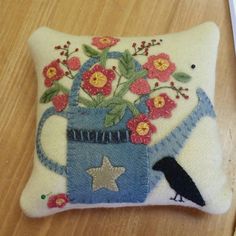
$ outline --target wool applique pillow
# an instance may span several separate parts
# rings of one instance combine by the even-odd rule
[[[148,37],[96,37],[74,36],[58,32],[45,27],[39,28],[29,39],[30,48],[35,62],[38,80],[38,122],[36,136],[36,146],[33,172],[22,194],[20,202],[23,210],[29,217],[40,217],[75,208],[112,207],[155,205],[178,205],[192,207],[211,213],[223,213],[230,207],[231,193],[222,169],[222,159],[215,114],[213,107],[215,76],[215,68],[219,35],[217,26],[213,23],[208,22],[184,32]]]

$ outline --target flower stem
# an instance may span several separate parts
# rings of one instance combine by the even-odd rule
[[[114,92],[113,96],[115,96],[117,90],[120,85],[120,80],[121,82],[122,75],[119,75],[118,81]]]
[[[80,88],[82,89],[84,93],[85,93],[95,102],[97,102],[97,100],[90,95],[87,91],[82,88],[82,85]]]
[[[156,91],[163,89],[171,89],[175,91],[176,91],[177,95],[180,94],[182,96],[184,95],[180,92],[179,88],[178,90],[175,86],[161,86],[163,87],[158,87],[151,90],[149,94],[149,95]],[[141,100],[142,97],[146,95],[147,94],[143,95],[137,98],[134,102],[135,103],[136,103],[140,100]]]
[[[54,82],[55,86],[57,86],[60,90],[61,91],[66,94],[69,94],[70,90],[63,85],[61,84],[57,81]]]

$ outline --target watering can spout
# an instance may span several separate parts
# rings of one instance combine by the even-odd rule
[[[176,158],[180,152],[184,145],[186,141],[189,137],[192,131],[196,126],[197,124],[203,117],[208,116],[213,118],[216,116],[214,111],[213,106],[210,100],[204,91],[200,88],[196,91],[198,98],[198,103],[191,113],[174,129],[164,138],[158,143],[151,146],[147,147],[147,151],[150,162],[150,170],[154,164],[161,159],[166,156],[170,156]],[[161,173],[152,171],[150,181],[151,185],[150,187],[151,189],[157,184],[161,177]]]

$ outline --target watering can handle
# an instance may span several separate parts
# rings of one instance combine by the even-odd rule
[[[54,107],[50,107],[44,112],[39,122],[37,131],[36,142],[36,149],[38,157],[41,163],[50,170],[55,172],[60,175],[66,176],[66,166],[62,165],[51,159],[47,156],[43,149],[41,141],[41,135],[43,127],[48,118],[54,115],[59,116],[66,118],[67,118],[67,112],[64,111],[60,112],[55,111]]]

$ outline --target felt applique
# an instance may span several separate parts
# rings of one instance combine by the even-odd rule
[[[131,141],[134,143],[139,143],[148,144],[151,140],[151,135],[156,132],[156,127],[153,125],[151,123],[146,115],[142,114],[128,121],[127,126],[132,132],[131,135]]]
[[[93,37],[92,40],[92,45],[96,46],[99,49],[103,49],[116,45],[118,41],[119,42],[120,40],[119,39],[108,36],[104,36],[106,37]]]
[[[229,198],[223,187],[224,181],[215,181],[219,165],[214,161],[220,159],[215,148],[219,146],[214,130],[215,114],[211,101],[213,93],[211,89],[213,79],[211,74],[214,69],[210,62],[208,67],[203,66],[205,53],[208,52],[208,61],[215,62],[216,48],[216,35],[214,27],[205,25],[189,32],[142,39],[110,37],[85,37],[71,40],[56,46],[40,59],[41,54],[36,57],[42,67],[37,66],[39,78],[40,112],[44,111],[39,119],[36,140],[36,150],[38,161],[34,165],[41,165],[34,169],[34,174],[22,197],[21,204],[29,216],[42,216],[68,209],[84,207],[168,204],[178,204],[184,201],[184,205],[196,207],[209,212],[224,212],[229,204]],[[44,50],[57,40],[62,43],[65,38],[49,29],[41,29],[30,41],[34,56],[38,50]],[[42,183],[56,179],[57,187],[51,183],[43,185],[35,177],[40,168]],[[205,176],[215,186],[208,191]],[[189,50],[183,52],[177,49],[181,44]],[[55,140],[50,138],[47,132],[53,135],[57,123]],[[30,187],[36,184],[34,194],[30,194]],[[57,138],[61,138],[59,147],[55,149]],[[170,187],[177,193],[169,196]],[[179,163],[183,163],[188,169],[181,167]],[[192,171],[192,168],[198,168],[202,171]],[[204,140],[209,140],[206,148]],[[58,120],[54,120],[55,116],[60,116]],[[210,92],[210,99],[205,91]],[[52,159],[52,152],[57,159]],[[40,194],[43,192],[51,192],[48,194]],[[203,172],[206,165],[207,173]],[[202,35],[206,36],[202,41]],[[42,209],[36,209],[39,205]],[[62,123],[63,118],[67,121]]]
[[[107,96],[110,94],[112,89],[111,84],[114,79],[115,79],[115,75],[114,71],[110,69],[106,69],[100,65],[95,65],[92,69],[83,73],[83,83],[82,88],[92,95],[103,94],[101,95]]]
[[[67,166],[61,166],[47,159],[42,151],[39,132],[38,154],[42,163],[58,173],[66,176],[69,200],[72,203],[85,203],[116,202],[143,202],[148,191],[148,157],[146,153],[146,145],[151,142],[152,134],[157,132],[158,128],[152,124],[149,118],[154,119],[161,117],[170,118],[171,112],[177,105],[166,93],[162,93],[152,98],[148,98],[153,94],[165,89],[179,93],[185,98],[185,94],[181,92],[183,88],[177,88],[172,80],[169,86],[155,83],[153,88],[148,81],[148,71],[143,69],[141,64],[133,58],[130,52],[126,49],[123,53],[117,52],[109,52],[111,46],[119,42],[114,40],[111,44],[107,44],[104,48],[99,45],[100,52],[88,45],[83,45],[83,51],[90,59],[81,65],[79,59],[69,58],[69,52],[70,42],[62,46],[55,46],[56,50],[62,50],[61,55],[67,58],[63,60],[57,60],[57,64],[61,61],[68,70],[65,74],[68,78],[75,80],[70,91],[57,81],[53,83],[52,92],[49,96],[46,91],[41,98],[44,102],[52,101],[56,111],[61,112],[66,109],[68,96],[70,93],[69,109],[60,115],[68,117],[68,128],[67,132],[68,144],[68,157]],[[111,69],[106,67],[106,62],[110,59],[118,59],[118,69],[114,65]],[[137,95],[137,99],[130,101],[123,97],[130,91]],[[162,53],[161,56],[173,67],[167,55]],[[97,168],[101,155],[110,157],[103,157],[102,166]],[[79,70],[77,74],[72,74],[72,70],[78,66]],[[97,159],[89,159],[94,157],[93,151],[96,146]],[[167,69],[170,77],[170,68],[164,66],[161,70]],[[48,110],[48,116],[55,114]],[[116,183],[116,178],[119,183],[119,189]],[[92,189],[89,187],[92,179]],[[38,126],[42,129],[43,123]],[[114,90],[112,84],[116,83]],[[81,89],[85,94],[79,93]],[[116,163],[114,168],[110,165]],[[128,188],[132,185],[132,191]],[[41,121],[46,122],[46,118]],[[138,170],[138,174],[134,171]]]
[[[170,157],[164,157],[153,166],[153,170],[158,171],[160,171],[164,173],[165,177],[169,184],[171,188],[175,190],[176,194],[174,198],[169,198],[172,200],[177,201],[177,196],[180,195],[180,199],[178,201],[180,202],[184,202],[182,198],[183,197],[201,206],[205,206],[205,202],[202,197],[199,191],[191,177],[190,177],[187,173],[177,162],[174,158]]]
[[[60,61],[57,60],[53,61],[43,69],[43,74],[45,78],[44,83],[46,87],[50,87],[52,86],[54,81],[60,80],[64,75],[64,72],[60,66],[59,62]]]
[[[143,65],[143,69],[144,68],[148,70],[148,77],[152,79],[156,77],[159,81],[164,82],[168,81],[170,78],[170,76],[176,69],[175,63],[171,62],[169,55],[168,55],[164,53],[161,53],[157,55],[153,55],[149,57],[148,58],[148,62]]]
[[[160,117],[167,118],[171,117],[171,112],[175,107],[176,109],[176,103],[165,93],[163,93],[153,98],[147,100],[146,103],[149,109],[149,117],[152,119],[156,119]]]
[[[55,195],[51,195],[48,200],[47,204],[48,208],[63,208],[69,201],[68,196],[66,194],[62,193]]]
[[[93,184],[92,185],[93,191],[97,191],[99,189],[104,188],[108,189],[112,191],[119,191],[119,189],[116,183],[116,179],[125,172],[125,168],[121,167],[113,167],[108,158],[109,157],[104,156],[103,158],[103,162],[101,167],[93,168],[87,170],[87,173],[92,176],[93,180]]]

